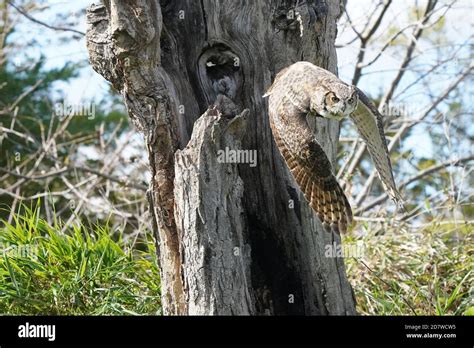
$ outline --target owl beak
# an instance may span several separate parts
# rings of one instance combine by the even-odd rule
[[[309,115],[319,118],[323,118],[323,116],[322,116],[315,111],[311,111],[310,110]]]

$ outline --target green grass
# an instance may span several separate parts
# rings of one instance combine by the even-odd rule
[[[347,273],[356,295],[358,312],[363,315],[474,315],[474,240],[473,225],[452,224],[438,225],[433,221],[429,226],[418,230],[412,230],[408,228],[386,228],[383,234],[369,230],[365,235],[356,237],[349,235],[344,238],[343,243],[350,244],[360,242],[363,246],[363,252],[360,258],[346,258]]]
[[[52,225],[41,218],[38,210],[23,209],[22,213],[16,214],[12,225],[2,221],[0,231],[0,314],[91,315],[150,315],[161,314],[159,269],[156,262],[154,242],[151,236],[139,243],[127,242],[120,233],[112,233],[107,227],[78,225],[69,227],[62,232],[64,225],[59,220]],[[347,235],[342,239],[345,246],[362,245],[360,258],[345,258],[347,274],[356,294],[358,314],[367,315],[474,315],[474,234],[472,225],[438,225],[434,222],[427,227],[417,230],[412,230],[405,226],[398,228],[384,227],[384,233],[377,232],[372,225],[363,236]]]
[[[149,315],[160,314],[160,285],[159,270],[156,261],[154,244],[151,238],[139,244],[125,241],[120,234],[114,234],[106,227],[95,226],[91,228],[80,225],[67,227],[62,234],[63,224],[59,221],[51,225],[39,216],[38,209],[34,210],[23,208],[23,212],[16,215],[11,225],[2,220],[0,229],[0,314],[57,315]]]

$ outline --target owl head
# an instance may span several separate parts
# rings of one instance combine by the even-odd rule
[[[318,92],[313,95],[310,101],[310,107],[311,111],[322,117],[339,120],[350,115],[357,107],[358,99],[355,87],[344,84],[331,85],[331,91],[325,91],[325,93]]]

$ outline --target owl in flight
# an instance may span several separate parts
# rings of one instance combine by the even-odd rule
[[[307,62],[297,62],[279,72],[272,85],[264,96],[269,98],[269,113],[271,129],[277,145],[290,170],[306,199],[319,218],[325,228],[337,232],[345,232],[352,219],[351,207],[342,189],[334,176],[330,162],[324,151],[312,133],[306,120],[307,115],[338,120],[350,116],[364,140],[385,189],[391,198],[400,205],[403,201],[396,188],[383,129],[382,116],[368,98],[357,87],[346,84],[333,74],[326,70]],[[368,113],[353,114],[360,100]]]

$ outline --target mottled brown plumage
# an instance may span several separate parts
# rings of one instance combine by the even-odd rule
[[[397,201],[402,201],[395,184],[383,130],[381,116],[373,105],[360,90],[341,81],[333,74],[308,62],[298,62],[279,72],[265,96],[269,96],[269,112],[271,129],[276,143],[292,174],[306,199],[325,227],[338,233],[345,232],[352,219],[351,207],[342,189],[337,182],[326,154],[311,132],[306,120],[307,114],[339,120],[352,114],[356,108],[359,99],[366,108],[369,113],[351,116],[367,145],[387,192]]]

